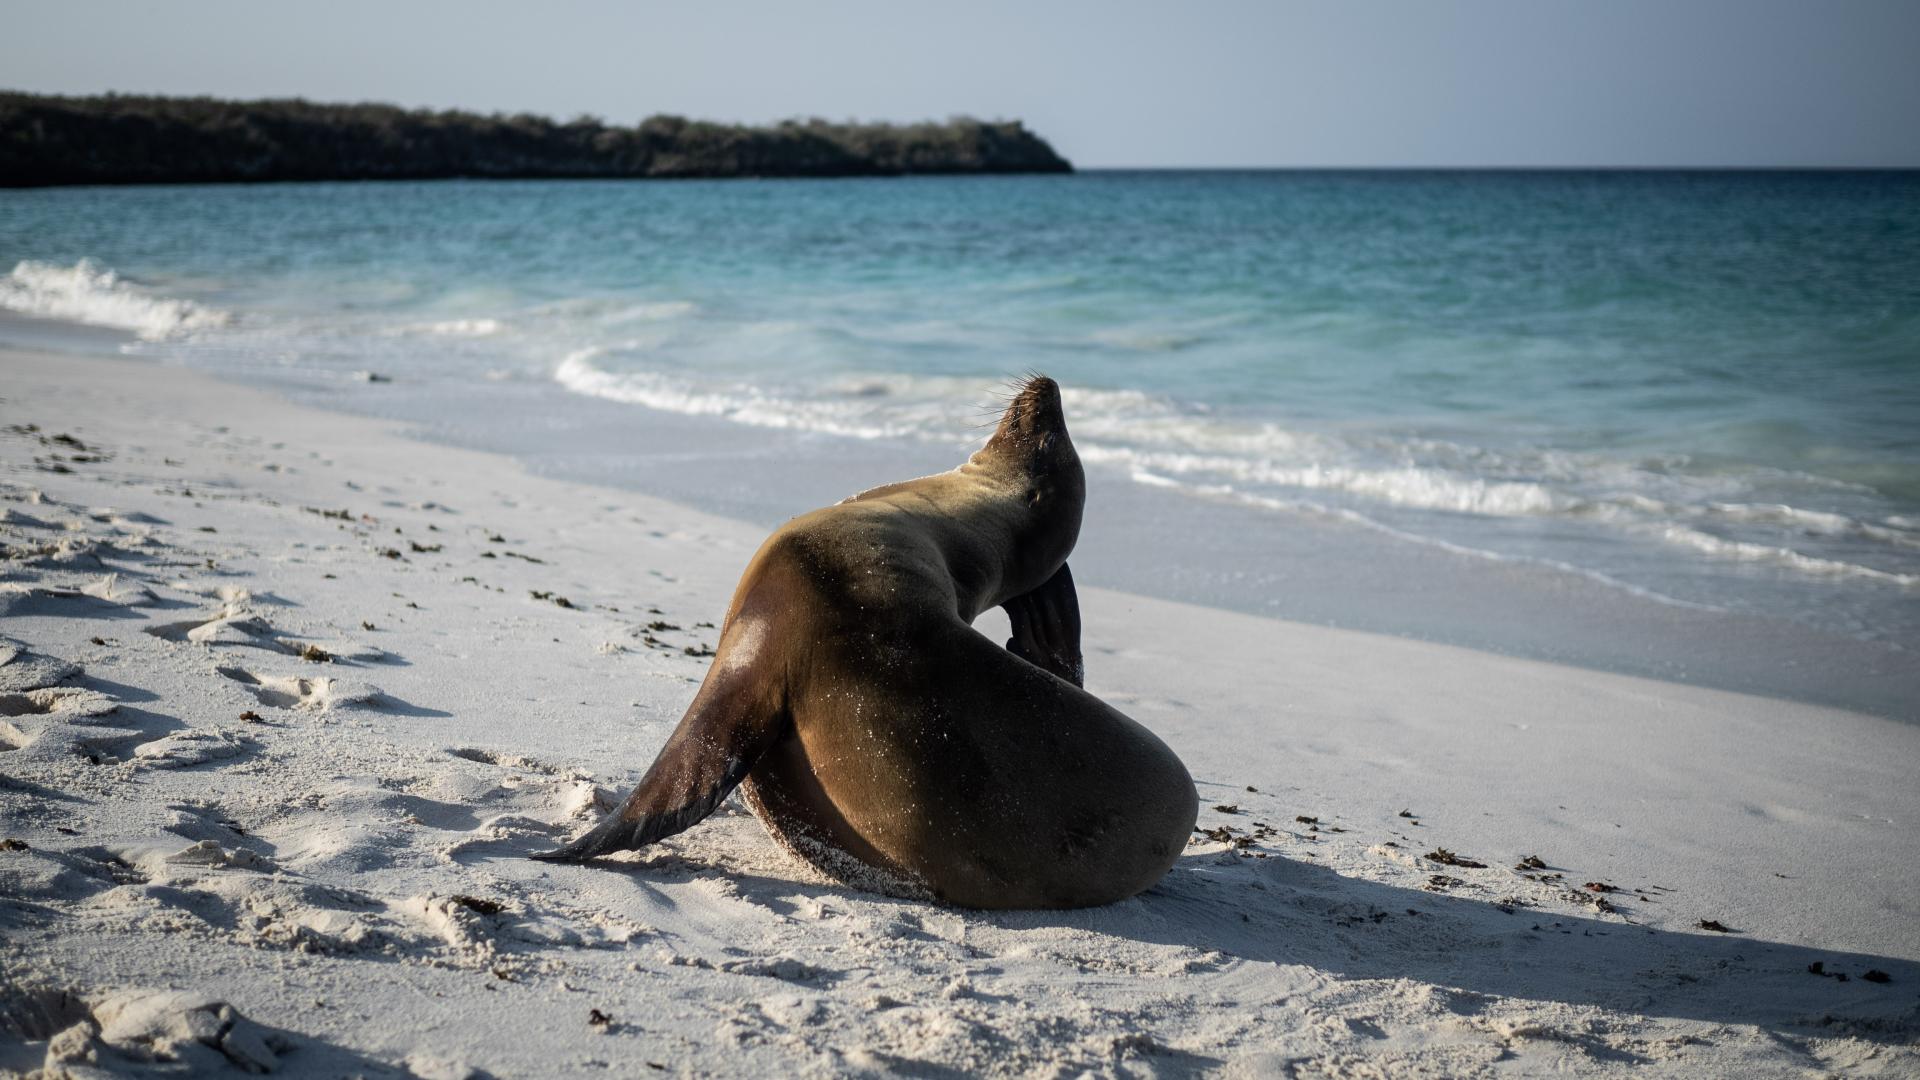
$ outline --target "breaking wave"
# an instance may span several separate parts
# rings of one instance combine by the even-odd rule
[[[186,300],[156,295],[87,258],[69,267],[24,259],[4,278],[0,278],[0,308],[29,315],[130,330],[143,340],[161,340],[191,331],[225,325],[232,320],[228,313]]]
[[[1336,491],[1398,506],[1493,516],[1517,516],[1552,513],[1563,509],[1570,501],[1535,483],[1505,482],[1456,475],[1440,470],[1416,467],[1369,468],[1319,463],[1289,464],[1219,455],[1183,454],[1090,444],[1079,446],[1086,461],[1114,464],[1131,472],[1153,474],[1228,476],[1244,482],[1313,491]]]
[[[597,345],[568,354],[555,370],[554,379],[570,390],[600,398],[689,415],[716,417],[752,426],[813,431],[865,439],[916,437],[924,433],[912,424],[874,418],[874,410],[858,408],[858,401],[795,402],[744,386],[725,389],[699,389],[686,382],[653,372],[608,372],[592,362],[610,351]]]
[[[1707,555],[1741,562],[1775,564],[1814,577],[1866,579],[1906,588],[1920,586],[1920,574],[1894,573],[1848,562],[1811,556],[1789,548],[1723,538],[1682,526],[1666,526],[1660,530],[1661,537],[1668,542],[1693,549]]]
[[[472,318],[440,321],[404,328],[406,331],[429,335],[462,338],[486,337],[500,333],[505,326],[500,320],[492,318]]]
[[[1487,551],[1440,540],[1409,517],[1392,526],[1375,519],[1385,510],[1498,519],[1581,520],[1675,545],[1716,561],[1766,565],[1814,580],[1854,580],[1906,588],[1920,585],[1920,576],[1807,554],[1786,545],[1795,535],[1856,541],[1888,554],[1920,547],[1920,533],[1893,518],[1877,524],[1840,513],[1773,503],[1727,501],[1722,497],[1739,489],[1724,479],[1680,478],[1653,466],[1543,453],[1511,454],[1421,439],[1383,445],[1229,419],[1141,391],[1068,388],[1063,395],[1082,460],[1111,467],[1140,484],[1262,509],[1336,515],[1413,540],[1481,556]],[[573,351],[559,363],[553,378],[575,392],[682,414],[714,417],[759,427],[809,431],[866,439],[903,438],[952,444],[975,443],[993,416],[994,386],[984,380],[889,373],[838,376],[802,392],[770,382],[706,383],[629,364],[649,362],[650,343],[637,340]],[[1624,587],[1617,579],[1548,559],[1535,559]]]

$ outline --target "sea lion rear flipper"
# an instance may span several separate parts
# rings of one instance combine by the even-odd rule
[[[1063,563],[1053,577],[1033,591],[1007,601],[1003,606],[1010,620],[1013,636],[1005,646],[1013,654],[1077,686],[1083,685],[1084,665],[1080,644],[1080,619],[1076,592],[1068,565]]]
[[[636,849],[685,830],[708,816],[751,770],[756,762],[786,729],[789,719],[783,707],[764,699],[764,679],[756,677],[744,657],[729,657],[724,647],[713,672],[644,777],[620,807],[584,836],[561,849],[533,854],[535,860],[579,862],[617,851]]]

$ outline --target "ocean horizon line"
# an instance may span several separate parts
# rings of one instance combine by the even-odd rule
[[[1439,173],[1608,173],[1639,174],[1654,173],[1759,174],[1808,173],[1859,174],[1920,172],[1920,163],[1906,165],[1447,165],[1406,164],[1400,165],[1138,165],[1075,164],[1075,175],[1103,173],[1330,173],[1335,174],[1380,173],[1434,174]]]
[[[162,180],[43,185],[0,186],[0,191],[67,189],[234,187],[454,184],[598,184],[803,183],[858,183],[1063,180],[1142,175],[1167,176],[1293,175],[1310,176],[1435,176],[1439,175],[1538,176],[1606,175],[1623,176],[1782,176],[1786,175],[1897,176],[1920,174],[1920,164],[1892,166],[1843,166],[1787,165],[1775,166],[1405,165],[1076,165],[1073,173],[944,173],[812,176],[773,175],[628,177],[624,176],[498,176],[384,177],[235,180]]]

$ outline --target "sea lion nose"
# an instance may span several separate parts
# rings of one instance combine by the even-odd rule
[[[1037,374],[1030,377],[1023,387],[1018,397],[1021,415],[1029,420],[1032,426],[1044,429],[1059,425],[1064,419],[1059,386],[1052,378]]]
[[[1060,393],[1058,383],[1048,376],[1036,374],[1030,377],[1024,387],[1022,393],[1034,405],[1051,404],[1057,406],[1060,399]]]

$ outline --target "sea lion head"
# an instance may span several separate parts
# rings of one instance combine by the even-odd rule
[[[1084,471],[1067,429],[1058,383],[1045,375],[1034,374],[1027,378],[1007,404],[993,435],[968,463],[986,475],[1021,507],[1014,542],[1023,562],[1031,562],[1043,581],[1063,563],[1077,539],[1085,498]]]

